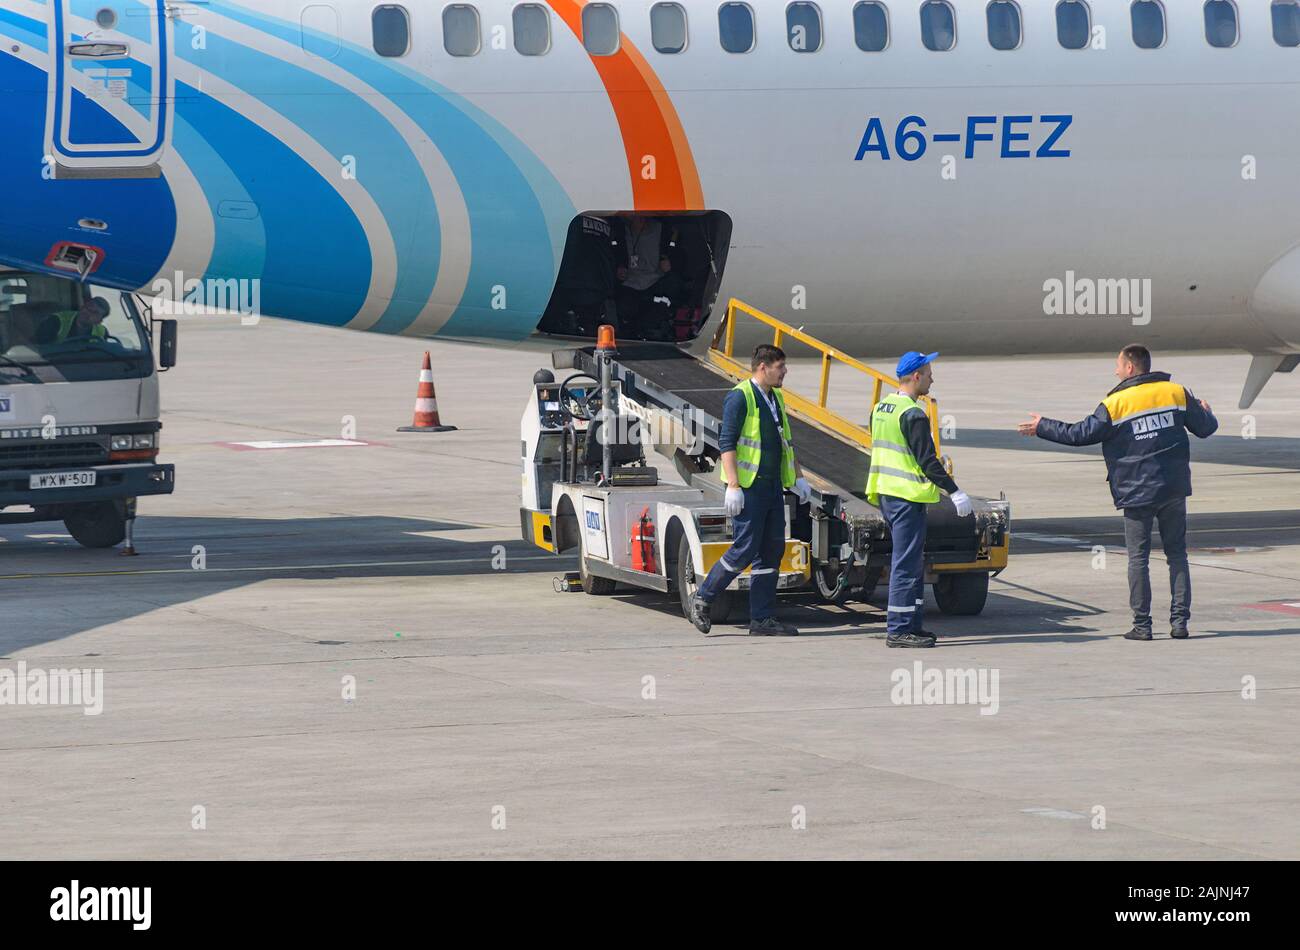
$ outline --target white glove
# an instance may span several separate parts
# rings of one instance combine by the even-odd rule
[[[968,494],[962,491],[958,491],[950,496],[959,517],[965,517],[971,514],[973,510],[973,506]]]
[[[742,512],[744,508],[744,496],[742,488],[729,488],[726,489],[725,502],[725,507],[728,515],[734,518]]]
[[[807,503],[811,500],[812,488],[808,481],[804,478],[800,476],[795,482],[791,490],[799,499],[800,503]]]

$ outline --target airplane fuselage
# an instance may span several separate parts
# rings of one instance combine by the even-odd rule
[[[0,152],[0,263],[58,268],[61,244],[94,248],[93,281],[123,288],[178,292],[214,280],[256,282],[261,313],[362,330],[510,343],[530,338],[553,290],[569,222],[579,213],[722,211],[733,225],[721,287],[852,352],[873,356],[929,346],[955,355],[1110,351],[1136,339],[1158,349],[1241,349],[1256,353],[1300,352],[1300,126],[1290,120],[1300,91],[1300,49],[1279,45],[1269,3],[1241,2],[1236,46],[1211,47],[1200,3],[1165,4],[1167,38],[1159,50],[1136,46],[1129,0],[1092,0],[1088,47],[1062,48],[1054,3],[1020,3],[1021,46],[1003,51],[990,43],[986,2],[955,0],[956,44],[949,52],[927,49],[918,2],[888,2],[889,43],[878,53],[859,49],[853,2],[820,3],[819,49],[799,52],[784,3],[752,3],[757,29],[749,53],[723,50],[718,4],[683,2],[689,38],[681,53],[656,51],[648,3],[618,3],[620,42],[611,56],[583,49],[584,5],[576,0],[546,3],[550,47],[541,56],[520,53],[516,3],[476,2],[480,47],[475,55],[450,55],[448,35],[462,39],[469,5],[409,5],[409,46],[400,57],[377,54],[374,3],[109,2],[6,0],[0,3],[0,73],[6,146]],[[95,21],[104,8],[116,13],[112,29]]]

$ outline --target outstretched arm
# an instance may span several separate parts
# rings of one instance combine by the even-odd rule
[[[1021,434],[1027,436],[1037,436],[1047,441],[1070,446],[1082,446],[1100,443],[1110,436],[1113,428],[1109,413],[1103,403],[1091,416],[1073,424],[1051,419],[1045,419],[1035,415],[1030,422],[1021,424],[1017,429]]]
[[[1190,390],[1185,389],[1186,397],[1186,408],[1185,425],[1188,431],[1200,438],[1208,438],[1216,432],[1219,426],[1219,422],[1206,401],[1197,399]]]

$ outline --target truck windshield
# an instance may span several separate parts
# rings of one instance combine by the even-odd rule
[[[0,272],[0,352],[7,360],[32,366],[140,358],[147,354],[146,337],[135,313],[128,310],[120,291],[83,284],[62,278],[38,274],[20,274]]]

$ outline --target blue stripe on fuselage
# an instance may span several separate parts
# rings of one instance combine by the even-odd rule
[[[189,124],[186,117],[190,103],[182,103],[174,118],[173,146],[197,181],[209,205],[213,217],[214,241],[211,257],[203,273],[220,278],[262,277],[265,268],[266,254],[266,232],[260,213],[255,217],[228,217],[221,214],[222,204],[236,202],[246,208],[254,204],[253,198],[213,146]]]
[[[48,52],[47,31],[46,24],[0,7],[0,34],[19,41],[43,52]]]
[[[216,150],[241,187],[237,194],[207,194],[210,205],[225,200],[250,200],[257,205],[264,228],[264,260],[260,273],[253,272],[255,248],[239,248],[238,243],[218,246],[231,267],[249,266],[249,272],[226,275],[239,278],[261,277],[262,312],[340,327],[350,321],[363,305],[371,279],[371,259],[364,231],[348,204],[309,164],[271,134],[217,100],[181,82],[177,83],[177,115]],[[241,237],[226,228],[223,237],[237,243]],[[196,156],[199,169],[207,168],[203,154]],[[181,159],[190,158],[182,148]]]
[[[380,62],[371,50],[344,42],[332,61],[386,96],[421,128],[448,162],[462,190],[470,219],[472,260],[465,293],[440,335],[517,340],[530,336],[551,295],[558,266],[557,252],[574,212],[571,202],[545,166],[501,125],[457,95],[410,69],[392,62]],[[221,0],[210,3],[212,11],[260,29],[291,43],[301,43],[302,28]],[[506,309],[492,307],[498,286],[506,292]],[[498,143],[498,139],[514,143],[508,151]],[[550,182],[544,188],[533,182]]]
[[[47,73],[0,48],[0,90],[4,91],[4,136],[0,154],[0,181],[5,186],[0,206],[0,258],[9,265],[45,269],[44,261],[57,241],[75,241],[101,247],[105,252],[102,267],[92,280],[129,290],[143,286],[158,271],[170,250],[175,233],[176,209],[165,179],[59,180],[44,178],[45,129]],[[88,102],[94,110],[86,116],[110,134],[121,126],[107,113]],[[87,232],[77,225],[82,218],[96,218],[109,223],[108,232]]]
[[[222,79],[260,101],[320,143],[340,163],[334,172],[342,181],[344,157],[353,157],[356,179],[376,203],[393,238],[396,251],[396,280],[389,304],[374,329],[396,333],[410,324],[420,312],[434,287],[440,255],[437,214],[427,180],[410,147],[385,118],[359,96],[321,76],[219,35],[214,29],[207,30],[205,50],[196,51],[186,41],[177,43],[178,54],[194,65]],[[222,154],[248,146],[239,139],[215,140]],[[332,268],[332,260],[319,260],[317,267]],[[315,236],[305,231],[299,237],[308,241]]]

